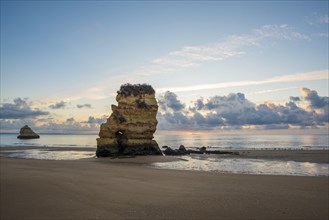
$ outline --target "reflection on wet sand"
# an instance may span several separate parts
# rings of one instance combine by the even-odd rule
[[[163,169],[191,170],[208,171],[224,173],[262,174],[273,175],[286,175],[309,176],[329,176],[329,163],[317,163],[303,162],[280,160],[270,160],[247,158],[231,158],[233,157],[225,158],[219,157],[215,155],[192,155],[188,156],[179,157],[183,160],[178,161],[161,163],[155,163],[151,165],[155,167]]]

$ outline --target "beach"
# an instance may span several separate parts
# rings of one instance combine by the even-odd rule
[[[213,172],[155,169],[146,165],[156,162],[167,162],[175,160],[175,157],[149,156],[119,159],[101,158],[96,158],[76,160],[42,160],[7,158],[0,158],[1,170],[1,187],[0,214],[1,219],[162,219],[328,219],[328,177],[284,176],[264,175],[227,174]]]

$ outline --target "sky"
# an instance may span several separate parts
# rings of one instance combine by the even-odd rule
[[[125,83],[146,83],[153,86],[159,106],[158,119],[158,132],[223,133],[227,132],[328,133],[329,98],[328,89],[328,24],[328,1],[313,1],[108,1],[1,1],[1,79],[0,132],[17,132],[25,123],[40,133],[98,133],[100,123],[104,123],[111,113],[110,105],[115,104],[116,91]]]

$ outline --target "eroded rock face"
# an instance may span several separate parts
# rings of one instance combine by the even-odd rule
[[[107,122],[101,125],[99,136],[97,140],[97,147],[96,156],[99,157],[126,155],[162,155],[161,151],[158,146],[157,142],[153,139],[153,135],[156,130],[157,122],[156,117],[158,106],[155,97],[155,90],[149,85],[144,84],[142,85],[136,85],[126,84],[121,86],[116,98],[119,106],[113,105],[111,106],[112,110],[112,114],[107,120]]]
[[[17,137],[17,138],[22,139],[33,139],[40,138],[40,136],[33,131],[29,126],[26,125],[24,126],[20,129],[20,133]]]

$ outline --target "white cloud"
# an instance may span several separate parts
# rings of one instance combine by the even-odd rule
[[[201,62],[214,61],[219,61],[229,57],[238,55],[246,53],[244,51],[238,50],[237,46],[232,44],[229,42],[225,42],[209,46],[187,46],[183,48],[183,49],[179,51],[175,51],[170,53],[171,56],[175,56],[182,57],[189,61]]]
[[[266,25],[260,28],[261,29],[256,29],[253,31],[257,34],[254,35],[257,36],[257,35],[262,38],[273,38],[291,40],[310,40],[310,37],[306,35],[295,31],[286,24],[281,24],[283,25]]]
[[[228,36],[225,40],[208,45],[189,46],[185,46],[181,49],[176,51],[171,52],[167,55],[163,57],[153,60],[153,64],[175,66],[178,68],[184,68],[197,66],[205,62],[221,61],[228,58],[246,54],[246,47],[255,46],[261,46],[265,39],[292,40],[308,40],[312,39],[309,36],[294,30],[287,24],[283,24],[281,25],[265,25],[260,28],[252,30],[252,34],[238,35],[234,35]]]
[[[261,94],[270,93],[274,93],[283,91],[294,90],[300,88],[298,87],[288,87],[288,88],[272,89],[258,91],[246,93],[245,95],[250,95]]]
[[[317,71],[298,73],[289,75],[279,76],[278,76],[263,80],[249,81],[226,82],[222,83],[206,84],[194,85],[190,86],[180,87],[160,88],[156,89],[157,93],[163,93],[167,91],[176,92],[194,91],[199,90],[203,90],[234,87],[248,86],[265,84],[278,83],[290,82],[305,81],[320,80],[327,79],[329,78],[328,74],[328,70],[319,70],[321,71]]]

